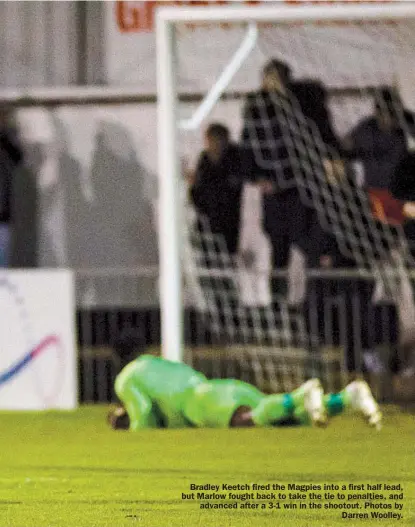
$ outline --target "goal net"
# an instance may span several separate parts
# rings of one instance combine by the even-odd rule
[[[376,107],[393,113],[402,135],[403,151],[411,151],[415,129],[402,108],[411,109],[411,66],[415,49],[415,19],[390,6],[387,18],[381,8],[376,15],[373,6],[352,6],[351,11],[344,7],[340,16],[339,6],[315,7],[289,7],[277,9],[272,21],[264,22],[260,8],[245,8],[247,23],[233,21],[229,11],[204,21],[199,17],[175,22],[175,72],[178,92],[203,91],[202,103],[177,103],[175,109],[177,133],[174,167],[184,166],[180,159],[196,168],[203,146],[204,133],[209,123],[219,122],[228,127],[251,169],[241,191],[239,243],[236,252],[230,251],[226,236],[195,202],[185,183],[177,218],[182,234],[180,255],[188,299],[201,315],[213,341],[209,356],[214,363],[212,375],[239,376],[271,391],[288,390],[311,375],[323,376],[329,388],[337,388],[350,370],[360,371],[363,366],[362,352],[376,343],[366,340],[363,320],[375,298],[360,293],[364,289],[372,291],[362,276],[373,276],[383,296],[394,300],[412,259],[401,216],[400,204],[369,189],[367,151],[372,151],[381,168],[386,154],[371,131],[372,121],[356,149],[366,150],[364,154],[353,154],[350,142],[363,122],[369,122]],[[302,214],[305,232],[312,222],[316,229],[294,242],[287,274],[273,271],[270,229],[285,231],[285,225],[263,228],[271,220],[264,217],[260,182],[264,174],[281,195],[292,193],[291,211],[277,221],[295,223]],[[338,279],[333,291],[313,305],[304,276],[307,256],[323,240],[332,239],[343,262],[348,261],[355,271],[347,274],[349,282]],[[271,59],[288,67],[289,73],[283,92],[261,88],[261,70]],[[233,205],[209,187],[207,199],[217,201],[217,207]],[[288,282],[281,294],[273,285],[277,280]],[[187,359],[194,361],[201,355],[194,350]],[[391,203],[400,210],[396,214],[390,213]],[[176,169],[176,177],[183,178],[183,170]],[[342,305],[333,316],[333,304]],[[348,335],[341,337],[341,325]],[[359,283],[347,286],[354,278]]]

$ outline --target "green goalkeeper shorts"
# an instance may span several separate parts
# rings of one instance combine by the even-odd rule
[[[196,427],[224,428],[229,427],[232,417],[237,409],[242,406],[255,408],[265,396],[265,395],[253,386],[242,381],[227,379],[221,380],[214,380],[198,385],[187,394],[183,409],[185,417]]]

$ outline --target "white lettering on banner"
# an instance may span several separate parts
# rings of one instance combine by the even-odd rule
[[[117,25],[119,29],[122,33],[138,32],[150,32],[154,30],[155,16],[156,9],[167,3],[162,1],[131,1],[117,0],[115,13]],[[282,4],[295,6],[304,5],[319,5],[348,4],[358,4],[371,2],[382,3],[388,3],[395,0],[316,0],[312,1],[308,0],[283,0]],[[169,2],[169,5],[179,6],[221,6],[233,4],[235,2],[218,0],[203,1],[175,1]],[[243,0],[240,4],[249,6],[266,4],[269,2],[257,0]],[[222,24],[221,27],[227,27],[227,24]]]

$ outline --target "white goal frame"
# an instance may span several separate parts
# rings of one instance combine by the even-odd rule
[[[257,24],[273,22],[283,24],[305,21],[376,21],[415,18],[415,3],[409,2],[371,3],[362,4],[322,5],[293,6],[281,5],[204,7],[161,7],[156,14],[158,122],[159,200],[159,233],[160,289],[162,352],[164,357],[174,361],[182,361],[184,352],[183,333],[183,310],[180,230],[182,207],[180,197],[180,170],[178,157],[177,138],[178,123],[177,116],[178,95],[176,83],[176,58],[175,25],[179,23],[246,23],[253,39],[252,26]],[[211,90],[219,99],[221,91],[216,84]],[[235,64],[235,72],[245,58],[239,55],[240,64]],[[207,117],[211,105],[205,103]],[[246,53],[250,50],[248,42]],[[220,77],[217,84],[223,81]]]

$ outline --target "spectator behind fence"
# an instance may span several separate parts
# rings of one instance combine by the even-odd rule
[[[397,166],[407,154],[409,137],[415,136],[415,115],[404,108],[398,94],[391,89],[383,88],[374,96],[374,115],[363,120],[350,132],[345,141],[345,145],[351,157],[358,159],[363,163],[364,171],[365,186],[371,189],[390,189],[392,177]]]
[[[237,252],[240,227],[240,212],[242,188],[247,168],[246,164],[242,157],[240,148],[231,142],[228,128],[218,123],[212,123],[207,129],[205,136],[205,150],[201,153],[191,185],[190,195],[197,212],[208,220],[211,232],[222,236],[229,254],[233,255]]]
[[[284,105],[290,106],[289,89],[291,74],[289,66],[277,60],[272,60],[264,68],[262,74],[262,86],[260,90],[249,95],[243,111],[242,145],[251,153],[253,171],[252,179],[256,181],[263,194],[263,217],[264,229],[270,241],[272,258],[272,269],[277,270],[287,269],[291,246],[302,236],[306,223],[306,210],[301,201],[299,193],[295,185],[288,149],[284,137],[281,108]],[[286,294],[287,289],[285,280],[274,277],[271,282],[271,289],[273,297]]]
[[[405,211],[401,201],[402,195],[396,191],[397,184],[395,175],[399,166],[401,171],[406,165],[410,165],[408,158],[408,147],[415,137],[415,115],[404,108],[398,93],[388,88],[384,88],[374,97],[374,115],[363,120],[351,131],[345,141],[345,146],[350,157],[362,162],[364,170],[364,183],[369,195],[374,215],[380,221],[394,225],[400,225],[406,222]]]
[[[296,175],[301,168],[301,153],[295,149],[295,134],[298,128],[304,127],[304,133],[317,133],[322,142],[333,147],[337,145],[337,140],[333,131],[325,104],[325,90],[318,82],[292,82],[290,67],[283,62],[273,59],[263,68],[262,88],[248,96],[243,113],[242,143],[251,155],[253,171],[252,179],[256,180],[263,193],[263,209],[264,229],[269,239],[272,250],[272,263],[274,271],[288,268],[291,247],[297,244],[307,233],[308,218],[312,211],[305,204],[301,196]],[[271,281],[271,289],[274,296],[286,294],[286,281],[275,277]],[[321,158],[322,166],[325,160]]]
[[[190,185],[190,196],[198,214],[196,229],[198,233],[194,239],[193,243],[203,259],[201,266],[210,269],[233,269],[239,244],[241,199],[245,174],[249,172],[240,148],[231,142],[229,130],[220,123],[211,123],[205,134],[205,149],[201,154],[194,174],[187,174]],[[207,327],[215,327],[215,339],[221,340],[229,337],[226,329],[231,320],[237,325],[237,307],[240,300],[235,277],[219,275],[210,276],[199,276],[199,283],[203,291],[204,298],[208,298],[210,321]]]
[[[415,259],[415,150],[412,146],[407,154],[396,167],[393,174],[390,186],[390,190],[395,202],[401,204],[400,208],[405,234],[410,244],[412,255]]]
[[[19,142],[18,136],[12,123],[12,113],[4,108],[0,108],[0,267],[7,267],[10,262],[10,255],[11,233],[10,225],[12,220],[12,187],[14,174],[17,167],[21,162],[23,158],[22,148]]]
[[[380,374],[386,365],[382,363],[376,350],[377,345],[387,342],[393,346],[397,344],[399,322],[396,308],[393,304],[378,306],[372,304],[374,281],[356,276],[348,278],[347,273],[341,278],[314,277],[308,280],[305,310],[309,336],[312,340],[311,350],[317,351],[322,345],[341,346],[345,353],[345,363],[347,370],[351,376],[364,369],[374,374]],[[326,232],[315,217],[309,226],[308,246],[304,247],[308,257],[308,266],[312,269],[334,269],[353,270],[359,267],[352,254],[346,256],[339,246],[335,236]],[[385,333],[385,320],[391,321],[387,326],[389,333]]]

